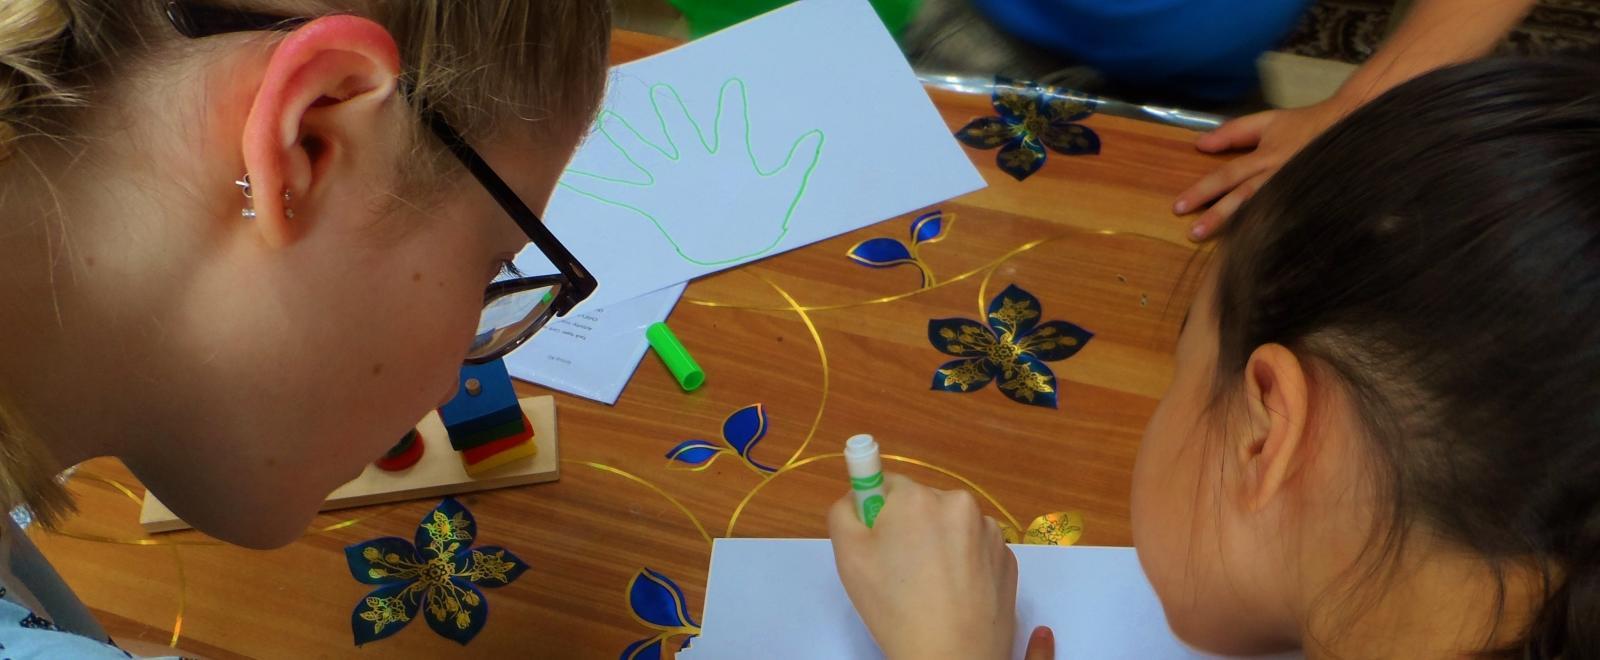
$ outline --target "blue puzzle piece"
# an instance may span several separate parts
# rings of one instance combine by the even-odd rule
[[[451,435],[476,433],[521,419],[522,412],[509,375],[503,361],[497,360],[486,364],[464,366],[461,371],[460,383],[456,397],[439,409],[442,421]],[[478,387],[476,395],[469,393],[467,383],[476,379]]]

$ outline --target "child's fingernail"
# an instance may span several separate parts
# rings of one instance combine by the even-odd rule
[[[1178,200],[1174,205],[1173,209],[1174,213],[1180,215],[1188,212],[1189,208],[1189,203],[1185,200]]]
[[[1194,239],[1198,240],[1204,237],[1206,232],[1206,228],[1204,224],[1196,221],[1191,227],[1190,232],[1190,236]]]
[[[1053,641],[1053,630],[1047,626],[1037,626],[1032,633],[1032,637],[1035,641],[1042,642],[1048,642]]]

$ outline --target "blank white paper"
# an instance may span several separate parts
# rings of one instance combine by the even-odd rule
[[[714,546],[703,619],[703,634],[678,656],[681,660],[806,659],[877,659],[884,658],[850,603],[837,575],[829,540],[717,539]],[[1052,627],[1057,641],[1057,658],[1136,659],[1211,658],[1186,647],[1169,631],[1160,603],[1144,575],[1133,548],[1012,545],[1019,563],[1018,632],[1013,657],[1021,658],[1030,631],[1038,624]]]

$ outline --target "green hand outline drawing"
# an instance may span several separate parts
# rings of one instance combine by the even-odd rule
[[[648,88],[652,110],[667,144],[663,147],[644,136],[624,117],[610,110],[602,111],[596,123],[597,131],[642,177],[632,180],[568,168],[567,174],[615,185],[648,188],[656,186],[656,176],[621,145],[607,126],[608,120],[615,120],[639,142],[654,150],[671,162],[680,162],[683,155],[667,125],[658,91],[669,95],[694,131],[695,137],[708,155],[717,155],[721,149],[721,124],[731,88],[737,88],[743,110],[745,150],[753,170],[761,178],[771,178],[782,174],[791,166],[805,141],[815,135],[815,148],[811,153],[811,161],[802,174],[797,188],[784,213],[779,232],[768,245],[750,253],[725,259],[707,260],[690,256],[656,215],[640,207],[587,190],[563,177],[559,185],[563,188],[603,204],[626,209],[647,219],[681,258],[692,264],[703,266],[719,266],[742,261],[771,252],[788,235],[793,216],[808,188],[810,179],[820,161],[826,137],[820,129],[813,129],[798,136],[789,148],[783,161],[775,167],[764,170],[754,152],[747,85],[741,78],[733,77],[724,82],[719,91],[716,112],[713,119],[710,142],[675,88],[668,83],[656,83]]]

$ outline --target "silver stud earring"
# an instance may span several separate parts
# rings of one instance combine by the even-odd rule
[[[240,188],[245,198],[253,202],[253,190],[248,173],[241,178],[233,183]],[[292,219],[296,216],[293,210],[287,206],[292,200],[290,192],[286,189],[283,193],[285,205],[285,217]],[[257,217],[257,213],[252,204],[241,210],[242,217],[248,220],[252,220]]]

